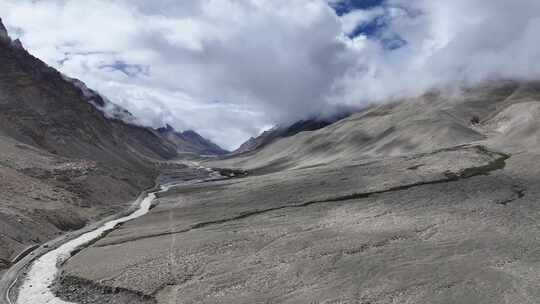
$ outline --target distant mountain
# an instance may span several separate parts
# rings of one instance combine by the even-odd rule
[[[290,137],[302,132],[319,130],[325,127],[351,115],[350,111],[345,111],[339,114],[327,117],[320,117],[298,121],[290,125],[284,126],[277,126],[269,130],[265,131],[256,137],[252,137],[245,142],[238,148],[232,152],[233,155],[237,155],[257,150],[269,144],[278,139],[283,138]]]
[[[229,153],[229,151],[223,149],[216,144],[209,140],[203,137],[196,132],[192,130],[188,130],[183,132],[179,132],[175,130],[171,125],[165,125],[167,126],[158,129],[158,132],[163,136],[176,145],[178,151],[182,153],[190,153],[198,155],[223,155]]]

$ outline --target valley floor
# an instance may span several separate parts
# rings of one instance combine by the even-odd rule
[[[540,155],[521,151],[499,151],[488,143],[466,145],[429,152],[393,157],[360,159],[345,163],[334,163],[237,178],[179,186],[161,195],[158,206],[147,215],[125,225],[76,255],[64,265],[57,292],[64,299],[81,303],[533,303],[539,298],[540,270],[538,250],[540,243],[539,167],[530,165],[540,162]]]

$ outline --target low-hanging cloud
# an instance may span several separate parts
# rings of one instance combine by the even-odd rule
[[[148,125],[156,127],[168,123],[180,129],[193,128],[230,149],[268,126],[330,112],[338,105],[359,106],[403,95],[415,95],[438,86],[472,84],[491,78],[538,79],[540,50],[535,37],[540,31],[540,2],[533,0],[508,1],[504,0],[389,0],[361,9],[350,8],[338,16],[332,7],[347,5],[348,1],[332,0],[203,0],[199,1],[85,0],[0,0],[0,13],[12,35],[19,37],[30,51],[69,76],[78,78],[110,99],[126,108]]]
[[[351,69],[347,80],[342,84],[347,93],[349,103],[358,100],[382,100],[390,96],[413,95],[422,93],[429,89],[449,85],[472,85],[489,79],[508,78],[521,80],[536,79],[540,77],[540,66],[537,59],[540,55],[540,47],[535,38],[540,31],[540,2],[531,0],[522,0],[510,2],[502,0],[420,0],[416,1],[396,0],[388,0],[385,6],[387,10],[376,17],[386,19],[378,40],[367,39],[362,47],[363,58],[359,60],[357,67],[364,67],[363,70]],[[407,44],[397,49],[385,49],[380,37],[399,37]],[[354,84],[363,84],[354,88]]]

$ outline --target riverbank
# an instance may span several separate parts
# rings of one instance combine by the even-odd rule
[[[135,211],[137,207],[148,194],[149,193],[158,189],[157,185],[143,191],[134,201],[128,209],[119,213],[107,217],[101,220],[91,224],[79,230],[68,233],[43,244],[32,251],[27,253],[27,255],[20,259],[8,269],[6,271],[0,280],[0,290],[3,296],[0,303],[5,304],[10,304],[17,303],[18,290],[24,281],[23,276],[27,275],[28,268],[32,265],[35,260],[57,249],[64,244],[77,238],[84,234],[97,229],[106,223],[125,216]]]
[[[128,294],[119,289],[110,289],[100,286],[65,276],[63,273],[58,273],[51,284],[50,289],[55,297],[50,303],[64,303],[68,302],[83,303],[101,303],[104,298],[108,298],[107,303],[116,303],[116,299],[125,303],[148,303],[144,297],[141,298],[143,302],[139,302],[139,295]],[[194,184],[218,178],[221,178],[220,174],[204,167],[194,166],[189,162],[180,166],[169,166],[163,169],[156,181],[157,184],[161,184],[162,186],[147,190],[140,195],[138,200],[143,199],[145,195],[153,195],[157,196],[150,201],[148,206],[149,210],[156,207],[161,192],[165,192],[169,188],[179,184],[185,185]],[[69,257],[66,261],[81,252],[79,249],[74,249],[72,257]],[[91,241],[90,243],[86,243],[83,247],[91,246],[96,241]],[[115,300],[110,300],[110,294],[114,294],[116,298]],[[40,304],[44,300],[41,294],[39,298]],[[102,237],[98,237],[94,240],[98,240]],[[106,233],[101,236],[108,235]],[[134,206],[138,205],[135,202]]]

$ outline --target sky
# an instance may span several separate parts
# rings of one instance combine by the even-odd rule
[[[343,107],[361,107],[368,104],[405,96],[414,96],[436,87],[470,85],[496,78],[535,79],[540,77],[540,45],[537,38],[540,31],[540,1],[534,0],[222,0],[179,1],[173,0],[0,0],[0,15],[13,38],[19,38],[31,53],[70,77],[77,78],[138,117],[141,124],[154,127],[170,124],[179,130],[193,129],[226,148],[233,149],[247,139],[276,124],[286,124],[297,120],[332,114]]]

